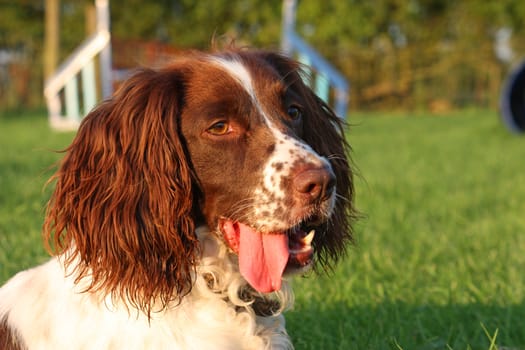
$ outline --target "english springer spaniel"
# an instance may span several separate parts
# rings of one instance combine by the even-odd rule
[[[52,179],[56,186],[48,205],[43,229],[46,245],[54,257],[47,263],[16,275],[0,289],[0,349],[292,349],[282,313],[294,302],[287,275],[306,272],[314,264],[319,271],[331,267],[345,253],[345,245],[352,240],[351,228],[354,216],[352,175],[342,120],[302,82],[305,77],[298,63],[281,55],[265,51],[230,49],[214,53],[189,52],[161,69],[141,69],[121,86],[112,98],[99,105],[85,118]]]

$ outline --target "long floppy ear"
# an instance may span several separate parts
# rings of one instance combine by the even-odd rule
[[[353,172],[351,166],[350,153],[351,149],[345,137],[346,123],[334,113],[332,109],[311,90],[306,87],[307,114],[303,124],[303,138],[316,152],[329,160],[336,176],[336,201],[334,211],[329,221],[320,230],[327,233],[319,235],[318,239],[314,241],[314,246],[319,251],[318,258],[321,264],[331,266],[331,261],[337,262],[338,258],[346,253],[346,244],[353,241],[353,223],[357,217],[357,212],[354,207],[354,197]]]
[[[347,243],[353,242],[352,224],[357,217],[357,212],[354,207],[354,190],[350,154],[351,149],[345,137],[346,123],[334,113],[332,109],[313,92],[303,81],[302,76],[306,76],[299,63],[284,56],[273,53],[265,53],[264,57],[278,72],[289,87],[300,96],[305,104],[305,109],[303,119],[303,139],[320,155],[328,159],[336,176],[336,202],[333,214],[328,222],[317,229],[313,244],[316,249],[318,261],[323,267],[331,267],[340,257],[345,255]]]
[[[56,187],[48,204],[44,226],[44,238],[52,254],[65,254],[65,263],[76,276],[77,283],[87,276],[93,281],[85,290],[102,292],[140,309],[147,314],[165,307],[172,299],[181,297],[191,289],[191,275],[198,248],[192,215],[192,178],[186,152],[179,136],[179,121],[183,98],[184,81],[182,71],[173,67],[162,71],[142,70],[126,81],[112,99],[103,103],[85,117],[57,172],[50,181],[56,180]]]

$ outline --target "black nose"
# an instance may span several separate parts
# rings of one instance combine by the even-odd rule
[[[314,168],[310,167],[299,172],[293,179],[293,187],[295,196],[309,203],[319,202],[328,199],[332,194],[335,188],[336,181],[335,176],[330,168],[322,167],[324,168]]]

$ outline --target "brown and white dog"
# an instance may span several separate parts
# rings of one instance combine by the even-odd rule
[[[315,262],[320,267],[332,266],[343,254],[351,237],[351,224],[354,216],[352,174],[341,120],[303,82],[299,64],[277,53],[233,49],[210,54],[191,52],[160,69],[143,69],[127,80],[111,99],[104,102],[85,117],[54,178],[56,187],[47,208],[44,230],[45,241],[54,256],[49,262],[16,275],[0,289],[0,349],[292,349],[282,314],[294,300],[285,275],[304,272]]]

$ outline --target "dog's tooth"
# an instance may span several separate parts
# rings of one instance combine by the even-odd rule
[[[311,230],[302,240],[303,243],[308,246],[309,245],[311,245],[311,243],[313,240],[315,234],[315,230]]]

